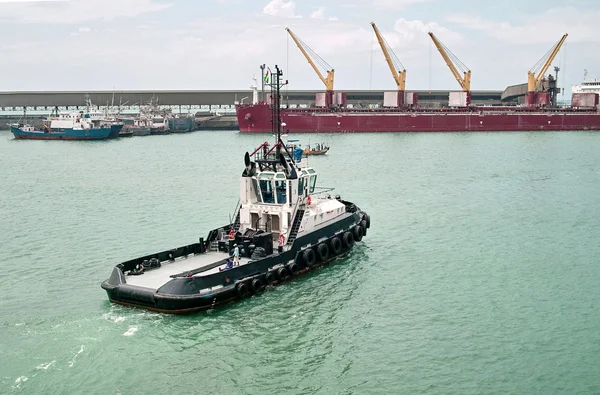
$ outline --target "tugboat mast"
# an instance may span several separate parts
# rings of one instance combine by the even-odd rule
[[[271,121],[273,134],[276,138],[276,157],[279,158],[282,146],[287,153],[287,151],[281,137],[281,130],[282,126],[281,115],[281,96],[280,91],[281,87],[288,84],[288,81],[283,82],[281,78],[284,73],[279,69],[278,65],[275,65],[275,74],[270,82],[271,92],[271,109],[272,117]],[[290,155],[290,159],[294,160]]]

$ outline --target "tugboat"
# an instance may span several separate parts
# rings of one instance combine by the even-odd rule
[[[331,193],[332,189],[318,188],[316,184],[318,173],[314,168],[308,167],[301,150],[290,151],[281,138],[282,123],[280,113],[281,70],[277,67],[271,85],[273,131],[276,136],[276,144],[263,143],[251,153],[246,152],[244,159],[245,168],[240,178],[240,200],[230,223],[210,231],[206,238],[200,237],[198,242],[144,256],[117,264],[109,278],[101,284],[111,302],[165,313],[186,314],[210,309],[261,293],[269,286],[275,286],[349,254],[356,243],[361,241],[370,227],[370,217],[355,204]]]

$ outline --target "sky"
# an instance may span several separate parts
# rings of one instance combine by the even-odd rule
[[[472,71],[472,89],[503,90],[506,86],[526,82],[528,72],[566,32],[570,35],[552,65],[560,67],[559,84],[570,94],[570,85],[580,83],[587,68],[590,78],[600,77],[600,37],[597,26],[600,16],[600,2],[596,0],[510,0],[494,1],[468,0],[202,0],[0,0],[0,82],[0,91],[172,89],[224,90],[249,88],[255,75],[260,82],[260,65],[280,66],[289,82],[289,89],[325,89],[323,84],[284,29],[288,27],[335,70],[335,89],[340,91],[361,89],[394,90],[396,86],[369,23],[374,21],[407,72],[406,90],[461,90],[427,34],[430,30]]]

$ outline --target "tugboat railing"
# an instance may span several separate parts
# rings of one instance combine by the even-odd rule
[[[317,197],[315,198],[323,199],[323,198],[328,196],[330,191],[331,192],[335,190],[334,188],[324,187],[315,187],[313,192],[308,194],[308,196]]]

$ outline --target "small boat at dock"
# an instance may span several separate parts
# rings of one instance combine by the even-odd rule
[[[49,118],[49,123],[38,129],[32,126],[24,124],[12,124],[10,127],[11,131],[16,139],[60,140],[99,140],[111,138],[116,130],[117,136],[120,131],[122,125],[108,125],[100,127],[95,127],[89,119],[84,117],[82,113],[65,113]]]

